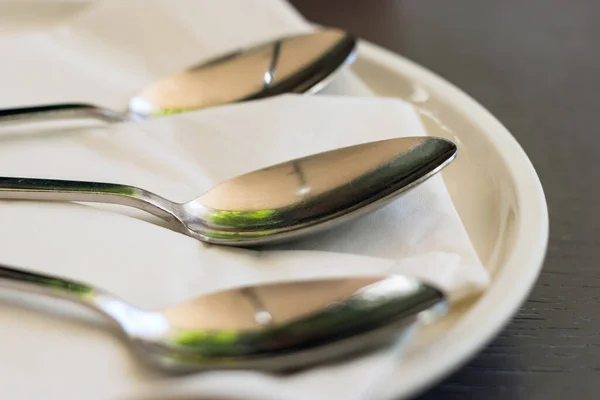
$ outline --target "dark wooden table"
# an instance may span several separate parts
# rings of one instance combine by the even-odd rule
[[[572,399],[600,399],[600,179],[600,86],[600,0],[411,0],[291,0],[292,4],[310,20],[323,24],[343,28],[415,61],[439,74],[463,89],[486,107],[511,131],[530,157],[542,181],[549,206],[551,233],[548,253],[543,271],[529,299],[509,326],[472,361],[422,396],[418,400],[483,399],[537,400]]]

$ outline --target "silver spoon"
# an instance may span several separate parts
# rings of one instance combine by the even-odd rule
[[[317,232],[379,208],[397,196],[432,176],[453,160],[457,153],[456,145],[445,139],[430,137],[408,137],[366,143],[321,153],[289,161],[242,175],[219,184],[195,199],[185,203],[176,203],[140,188],[110,183],[8,177],[0,177],[0,199],[71,201],[119,204],[140,209],[163,219],[175,230],[200,240],[218,244],[244,246],[271,243]]]
[[[109,122],[118,122],[130,120],[138,120],[253,99],[258,99],[288,93],[316,92],[324,87],[336,71],[355,60],[356,40],[345,32],[333,29],[325,29],[312,33],[280,38],[271,42],[234,52],[163,79],[151,85],[130,100],[128,110],[120,112],[88,104],[59,104],[7,109],[0,109],[0,122],[24,122],[76,118],[94,118]]]
[[[413,278],[402,276],[302,281],[244,287],[213,293],[172,306],[159,312],[141,310],[105,291],[81,282],[0,266],[0,286],[63,299],[82,304],[103,314],[116,322],[127,336],[134,351],[152,366],[167,372],[182,373],[205,369],[227,369],[248,368],[270,370],[286,370],[307,367],[317,363],[334,361],[391,343],[424,312],[435,317],[446,308],[445,297],[440,291]]]

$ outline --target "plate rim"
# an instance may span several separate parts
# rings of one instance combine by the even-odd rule
[[[451,101],[481,127],[486,127],[487,139],[498,149],[503,161],[507,160],[510,153],[510,162],[505,165],[515,184],[518,208],[529,212],[520,214],[520,221],[515,230],[515,243],[509,256],[503,263],[494,279],[495,284],[490,287],[459,321],[452,331],[460,330],[461,326],[468,326],[482,315],[486,324],[477,323],[477,330],[471,329],[470,339],[457,342],[442,344],[442,353],[436,352],[436,360],[427,370],[427,375],[411,381],[392,379],[395,373],[391,374],[384,397],[388,399],[409,398],[431,387],[457,370],[471,359],[496,337],[518,311],[519,307],[526,301],[540,274],[546,257],[549,235],[549,216],[544,191],[536,171],[528,156],[507,128],[482,105],[464,91],[434,72],[390,50],[366,40],[359,40],[357,57],[400,73],[409,77],[444,96],[446,102]],[[513,277],[506,271],[520,270],[519,280],[511,281],[511,296],[507,297],[498,292],[503,282]],[[496,302],[498,298],[502,298],[503,302],[495,304],[494,313],[486,313],[490,304]]]

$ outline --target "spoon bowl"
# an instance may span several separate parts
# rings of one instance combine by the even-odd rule
[[[245,246],[269,244],[319,232],[377,209],[437,173],[455,158],[457,153],[457,146],[449,140],[424,136],[392,139],[360,144],[303,157],[245,174],[221,183],[194,200],[184,203],[176,203],[137,187],[108,183],[0,177],[0,199],[71,201],[108,203],[130,206],[146,211],[165,220],[175,230],[205,242],[224,245]]]
[[[134,121],[255,99],[259,99],[286,93],[314,93],[322,89],[341,67],[354,62],[357,42],[355,38],[343,31],[335,29],[323,29],[310,33],[283,37],[245,49],[241,49],[161,79],[144,89],[130,100],[128,111],[116,111],[89,104],[71,103],[0,109],[0,122],[27,122],[62,119],[93,118],[108,122]]]
[[[394,342],[407,327],[413,324],[426,312],[428,320],[445,312],[446,302],[442,292],[413,278],[402,276],[327,279],[310,281],[297,281],[242,287],[209,294],[174,305],[162,311],[145,311],[130,305],[112,294],[88,284],[0,265],[0,286],[59,298],[82,304],[112,319],[126,335],[136,353],[151,366],[168,373],[184,373],[209,369],[254,369],[280,371],[309,367],[318,363],[337,361]]]

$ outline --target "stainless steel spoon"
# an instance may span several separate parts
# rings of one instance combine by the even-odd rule
[[[313,93],[323,88],[336,71],[355,60],[356,40],[345,32],[333,29],[326,29],[312,33],[280,38],[271,42],[234,52],[163,79],[151,85],[130,100],[129,109],[123,113],[88,104],[59,104],[7,109],[0,109],[0,122],[31,122],[49,120],[79,118],[94,118],[109,122],[138,120],[247,100],[264,98],[284,93]]]
[[[270,370],[286,370],[307,367],[317,363],[336,361],[340,358],[357,354],[392,342],[424,312],[435,317],[445,311],[445,297],[440,291],[413,278],[401,276],[290,282],[239,288],[210,294],[172,306],[160,312],[147,311],[136,308],[110,293],[81,282],[0,266],[0,286],[64,299],[84,305],[103,314],[116,322],[128,337],[133,348],[142,359],[163,371],[180,373],[206,369],[227,369],[248,368]]]
[[[183,203],[175,203],[138,187],[107,183],[7,177],[0,177],[0,199],[71,201],[119,204],[140,209],[162,218],[175,230],[200,240],[218,244],[244,246],[271,243],[317,232],[379,208],[397,196],[432,176],[453,160],[457,153],[456,145],[445,139],[430,137],[408,137],[366,143],[321,153],[289,161],[242,175],[219,184],[196,199]]]

